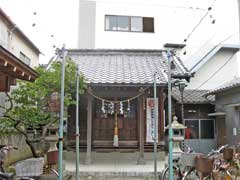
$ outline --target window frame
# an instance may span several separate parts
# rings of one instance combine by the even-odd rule
[[[216,123],[215,119],[211,118],[207,119],[194,119],[188,118],[190,119],[184,119],[185,123],[187,121],[197,121],[198,123],[198,129],[199,127],[198,132],[198,137],[200,138],[192,139],[189,140],[200,140],[215,139],[216,137]],[[202,138],[202,134],[201,129],[202,131],[201,123],[202,121],[206,121],[209,120],[213,121],[213,138]],[[188,140],[190,139],[185,139]]]
[[[126,32],[141,33],[155,33],[155,28],[154,24],[155,20],[154,22],[154,17],[150,17],[136,16],[119,15],[114,15],[106,14],[104,17],[104,29],[105,31],[114,32]],[[119,29],[115,30],[107,29],[106,24],[107,24],[106,21],[106,17],[128,17],[128,24],[129,22],[128,26],[129,26],[128,30],[124,31],[126,30],[117,30]],[[142,18],[142,31],[132,31],[132,27],[131,20],[132,16],[134,18]],[[145,18],[152,18],[153,20],[153,32],[150,32],[144,31],[144,24],[143,19]],[[118,27],[118,22],[117,25]]]

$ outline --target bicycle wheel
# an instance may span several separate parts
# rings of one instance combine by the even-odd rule
[[[182,180],[200,180],[199,176],[196,169],[194,168],[187,170],[184,174],[184,176]]]
[[[182,178],[181,171],[175,166],[173,166],[173,179],[176,180],[181,180]],[[162,175],[162,176],[161,180],[169,180],[169,167],[167,167],[164,171]]]

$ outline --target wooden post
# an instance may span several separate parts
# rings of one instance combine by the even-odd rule
[[[140,96],[138,99],[138,103],[139,103],[138,105],[139,109],[138,113],[139,121],[139,155],[137,164],[139,165],[143,165],[145,164],[144,155],[144,110],[143,106],[144,100],[144,96]]]
[[[165,92],[164,94],[164,89],[165,88],[161,87],[159,89],[159,108],[158,106],[159,110],[158,109],[159,117],[158,115],[159,119],[158,128],[159,130],[159,141],[164,141],[164,104],[166,97]]]
[[[88,99],[87,97],[88,101],[87,106],[87,148],[86,157],[85,164],[90,164],[92,163],[91,154],[92,138],[92,97],[89,93],[88,95]]]

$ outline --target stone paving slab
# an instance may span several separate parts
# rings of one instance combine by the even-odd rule
[[[122,153],[118,152],[104,153],[99,153],[93,152],[92,155],[93,159],[93,163],[90,165],[85,165],[84,162],[85,157],[85,153],[80,153],[80,168],[79,168],[81,176],[86,176],[96,177],[100,178],[101,177],[105,177],[103,178],[109,177],[113,178],[114,177],[132,177],[132,178],[136,177],[143,178],[148,177],[152,177],[154,172],[154,164],[153,153],[145,153],[145,157],[146,165],[137,165],[138,153]],[[75,176],[75,152],[67,152],[64,156],[66,168],[67,175]],[[165,166],[165,161],[158,160],[157,167],[158,173],[162,172]]]

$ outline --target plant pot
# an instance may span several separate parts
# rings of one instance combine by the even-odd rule
[[[58,163],[58,151],[51,151],[47,153],[47,161],[49,165],[54,165]]]

